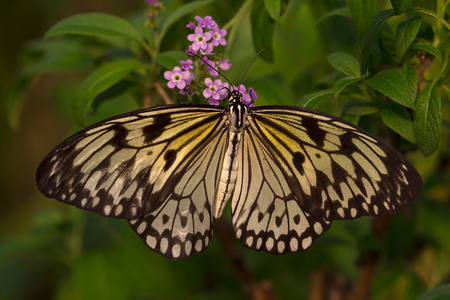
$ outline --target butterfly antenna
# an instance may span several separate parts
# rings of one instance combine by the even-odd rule
[[[198,58],[204,63],[210,67],[214,70],[220,75],[227,80],[230,85],[231,88],[233,85],[228,78],[224,75],[218,70],[207,62],[203,60],[203,58],[198,55],[197,54],[192,52],[188,50],[189,51],[185,51],[186,54],[194,56]],[[228,91],[229,93],[230,91],[229,89],[225,87]]]
[[[241,80],[238,86],[237,86],[239,91],[240,84],[241,85],[244,78],[252,65],[256,59],[265,49],[260,50],[258,53],[257,53],[248,67],[245,72],[241,79]]]

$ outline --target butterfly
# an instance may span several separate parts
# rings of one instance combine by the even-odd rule
[[[226,202],[231,198],[232,222],[236,238],[248,248],[275,254],[292,253],[306,250],[322,234],[330,227],[332,221],[397,212],[419,197],[422,187],[421,176],[402,155],[378,138],[354,125],[334,116],[305,108],[290,106],[272,106],[250,107],[242,103],[242,94],[238,91],[230,91],[228,107],[184,103],[144,109],[116,116],[93,125],[69,137],[46,156],[37,170],[37,186],[44,195],[103,216],[128,219],[131,227],[150,249],[170,259],[187,258],[204,250],[211,241],[213,220],[222,216]]]

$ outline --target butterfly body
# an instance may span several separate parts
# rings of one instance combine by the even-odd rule
[[[302,108],[285,106],[270,106],[250,108],[241,102],[241,94],[231,92],[229,107],[189,104],[172,105],[141,110],[114,117],[89,127],[69,138],[53,150],[43,161],[37,170],[37,186],[46,196],[104,216],[128,219],[131,227],[152,250],[171,259],[186,258],[204,250],[211,240],[213,219],[221,215],[227,201],[231,198],[232,222],[237,239],[251,249],[278,254],[303,251],[330,227],[332,221],[395,212],[408,205],[419,196],[422,184],[420,176],[410,163],[396,151],[374,136],[351,124],[333,116]]]

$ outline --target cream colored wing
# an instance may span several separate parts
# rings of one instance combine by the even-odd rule
[[[276,253],[302,251],[335,220],[350,219],[362,216],[374,216],[386,213],[393,213],[406,206],[419,197],[422,185],[420,175],[405,158],[392,148],[376,137],[349,123],[333,116],[298,107],[269,106],[255,108],[250,112],[240,162],[241,170],[238,176],[232,204],[234,226],[237,238],[247,246],[253,249]],[[293,246],[287,247],[290,242]]]
[[[130,224],[150,248],[170,258],[182,258],[196,253],[206,248],[212,233],[211,205],[214,199],[223,158],[223,152],[227,142],[226,116],[223,108],[208,106],[182,104],[137,111],[112,118],[94,125],[74,135],[55,148],[43,161],[37,170],[37,185],[41,192],[46,196],[104,216],[129,219],[135,219]]]

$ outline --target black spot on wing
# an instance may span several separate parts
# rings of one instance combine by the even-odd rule
[[[326,133],[327,132],[319,127],[319,121],[316,120],[311,118],[302,118],[302,124],[305,128],[309,137],[311,138],[311,140],[315,142],[317,147],[323,147]]]
[[[145,143],[150,143],[157,139],[158,138],[163,134],[167,125],[170,124],[171,120],[170,114],[158,114],[160,115],[155,115],[153,118],[153,122],[150,124],[142,128],[144,136],[145,136]]]
[[[298,171],[301,175],[304,175],[304,170],[303,165],[305,162],[305,157],[303,153],[299,152],[295,152],[294,154],[293,152],[293,157],[292,161],[294,166]]]
[[[164,171],[167,171],[172,166],[176,159],[177,153],[177,151],[172,149],[167,151],[166,151],[164,155],[164,158],[166,162],[164,166]]]

